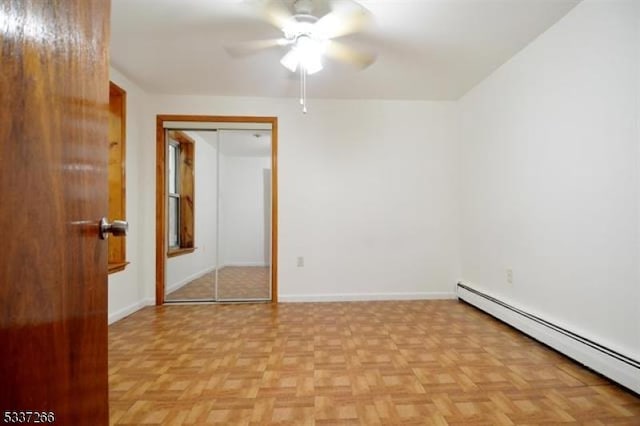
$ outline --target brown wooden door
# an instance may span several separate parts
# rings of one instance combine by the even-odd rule
[[[6,423],[5,411],[52,413],[58,425],[108,424],[107,348],[107,243],[98,238],[97,221],[107,213],[107,157],[109,0],[1,0],[0,5],[0,285],[0,423]]]

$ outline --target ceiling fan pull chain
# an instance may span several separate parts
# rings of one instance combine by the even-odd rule
[[[304,69],[303,74],[303,113],[306,114],[307,112],[307,105],[306,107],[307,99],[306,91],[307,81],[307,73],[306,68],[302,68]]]
[[[303,76],[304,70],[302,66],[299,67],[300,71],[300,105],[303,106],[304,104],[304,100],[303,96],[304,90],[303,81],[304,83],[304,78]]]
[[[307,113],[307,77],[323,70],[323,59],[326,55],[336,60],[349,63],[359,68],[365,68],[374,62],[376,55],[360,51],[332,39],[363,31],[373,20],[371,13],[356,0],[259,0],[264,4],[257,7],[264,20],[278,28],[282,33],[280,38],[257,40],[239,43],[225,47],[231,56],[242,56],[262,49],[282,47],[287,47],[287,52],[280,58],[280,63],[293,74],[299,69],[300,77],[299,88],[300,92],[299,101],[303,113]],[[232,2],[241,2],[250,0],[235,0]]]

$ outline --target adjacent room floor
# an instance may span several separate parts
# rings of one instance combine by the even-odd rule
[[[253,300],[257,299],[270,300],[270,267],[251,267],[227,266],[219,269],[218,278],[217,300]],[[166,301],[210,300],[216,299],[215,279],[215,271],[212,271],[190,282],[176,290],[166,295]]]
[[[448,424],[547,424],[563,422],[598,424],[640,424],[640,398],[465,303],[453,301],[378,302],[228,305],[183,305],[146,308],[110,326],[109,335],[110,412],[112,424],[270,424]]]

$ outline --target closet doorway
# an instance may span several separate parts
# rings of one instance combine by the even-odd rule
[[[157,120],[156,262],[156,304],[199,302],[277,302],[277,117],[243,117],[158,115]]]

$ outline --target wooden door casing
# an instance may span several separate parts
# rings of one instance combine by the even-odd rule
[[[0,5],[0,13],[4,22],[0,27],[0,226],[3,234],[3,247],[0,258],[0,416],[6,411],[25,411],[52,412],[58,425],[108,424],[107,349],[107,243],[98,238],[98,220],[107,213],[108,48],[110,4],[108,0],[4,0]]]
[[[170,114],[170,115],[156,115],[156,253],[156,305],[161,305],[165,303],[165,297],[167,246],[167,208],[166,204],[167,194],[167,183],[166,132],[163,124],[167,121],[214,123],[218,122],[235,123],[266,123],[271,125],[271,164],[272,170],[271,217],[271,303],[278,303],[278,166],[278,118],[274,116],[218,116],[196,115],[184,115]]]
[[[109,87],[109,137],[108,180],[109,184],[108,195],[109,199],[108,206],[108,222],[115,220],[126,220],[126,169],[125,165],[126,149],[126,91],[111,81]],[[124,270],[128,263],[126,259],[126,238],[108,238],[108,262],[109,274]]]

